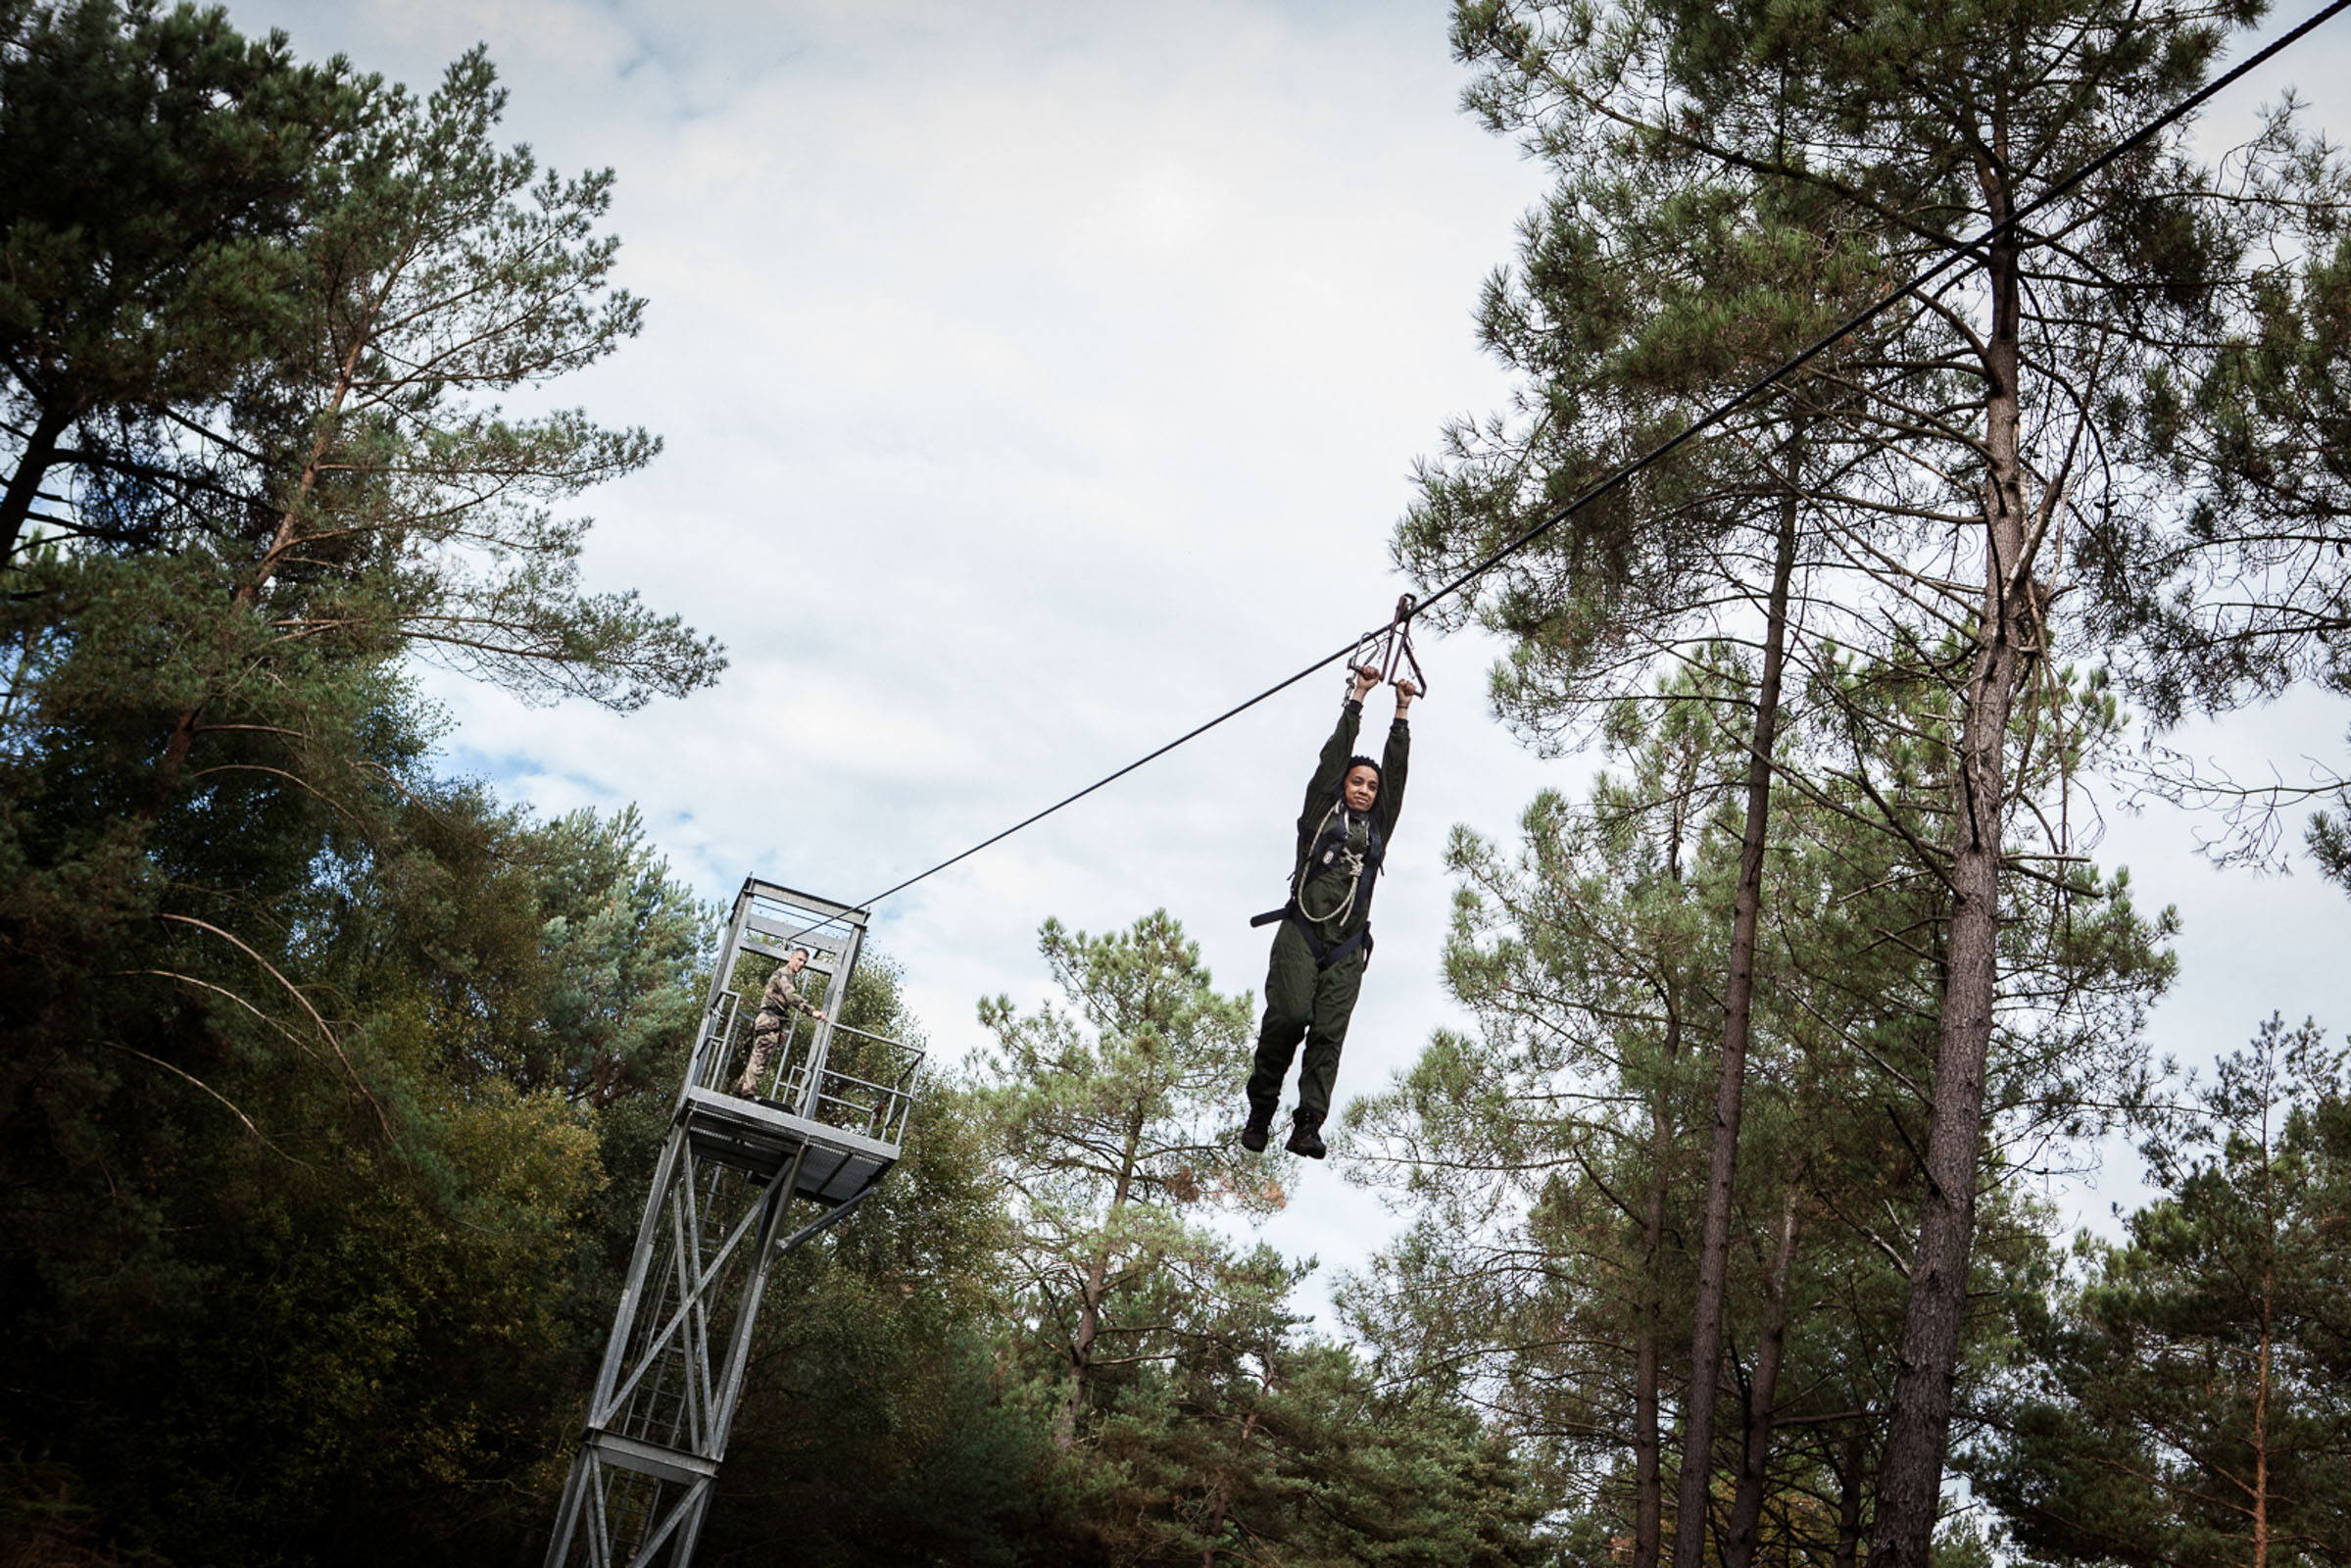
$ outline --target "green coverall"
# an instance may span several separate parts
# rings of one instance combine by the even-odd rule
[[[1273,1107],[1301,1039],[1305,1042],[1297,1107],[1300,1118],[1319,1124],[1327,1115],[1342,1049],[1369,955],[1361,948],[1326,968],[1319,968],[1314,950],[1292,916],[1281,921],[1273,941],[1265,990],[1266,1006],[1247,1094],[1253,1106]],[[1306,792],[1292,877],[1293,889],[1342,785],[1360,725],[1361,704],[1350,697],[1322,752]],[[1403,796],[1408,762],[1409,729],[1401,715],[1393,721],[1382,756],[1382,783],[1370,813],[1384,841],[1391,840]],[[1318,921],[1313,931],[1327,953],[1369,925],[1370,891],[1367,886],[1344,917]],[[1343,903],[1349,880],[1343,865],[1333,865],[1307,881],[1302,898],[1308,908],[1330,909]],[[1365,824],[1347,813],[1356,843]]]

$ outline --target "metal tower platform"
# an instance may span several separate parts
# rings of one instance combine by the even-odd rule
[[[739,894],[645,1213],[546,1561],[547,1568],[683,1568],[691,1559],[740,1398],[761,1296],[775,1259],[847,1216],[896,1162],[921,1066],[920,1051],[838,1023],[864,935],[866,912],[751,878]],[[801,976],[823,979],[822,1023],[795,1014],[755,1100],[732,1093],[749,1055],[751,1024],[768,972],[797,947],[810,954]]]

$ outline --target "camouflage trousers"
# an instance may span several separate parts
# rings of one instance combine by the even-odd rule
[[[762,1009],[754,1019],[751,1051],[744,1070],[735,1087],[736,1094],[746,1097],[757,1096],[781,1040],[786,1021],[783,1015]]]

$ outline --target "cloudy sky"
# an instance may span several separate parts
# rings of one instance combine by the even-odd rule
[[[563,391],[610,423],[644,423],[667,441],[654,466],[593,498],[592,581],[634,588],[727,643],[734,663],[720,689],[622,719],[575,707],[533,710],[452,681],[432,685],[458,720],[449,762],[547,810],[638,803],[678,872],[720,901],[749,873],[856,902],[1162,743],[1383,616],[1397,592],[1385,542],[1443,418],[1497,406],[1505,383],[1473,350],[1469,313],[1481,276],[1505,260],[1540,172],[1460,116],[1439,0],[1185,0],[1154,6],[963,0],[229,0],[236,21],[422,87],[459,52],[485,41],[514,94],[507,127],[558,169],[614,168],[625,284],[652,302],[643,338]],[[1280,902],[1298,792],[1340,698],[1336,674],[1307,683],[1068,812],[882,906],[875,927],[942,1055],[972,1048],[981,995],[1043,996],[1034,931],[1047,915],[1097,931],[1164,906],[1198,938],[1225,990],[1259,985],[1265,941],[1245,919]],[[1447,890],[1436,861],[1453,822],[1504,836],[1534,790],[1586,778],[1588,760],[1537,761],[1495,726],[1480,699],[1493,646],[1460,636],[1423,650],[1435,693],[1415,710],[1416,766],[1340,1089],[1376,1086],[1457,1013],[1436,977]],[[2181,906],[2184,978],[2153,1027],[2158,1048],[2197,1058],[2241,1039],[2273,1008],[2341,1026],[2351,903],[2313,877],[2218,873],[2193,856],[2193,820],[2111,811],[2103,857],[2131,865],[2145,901]],[[2293,778],[2340,747],[2344,713],[2306,700],[2185,738],[2192,750]],[[1372,1199],[1312,1168],[1267,1235],[1335,1265],[1359,1261],[1391,1225]],[[2338,23],[2212,114],[2221,140],[2289,83],[2351,81],[2351,23]],[[2104,1187],[2068,1200],[2090,1218],[2136,1174],[2126,1153]],[[2351,107],[2321,97],[2318,119],[2351,127]]]

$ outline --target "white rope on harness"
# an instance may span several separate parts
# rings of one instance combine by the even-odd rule
[[[1364,849],[1354,849],[1351,833],[1342,832],[1338,845],[1324,852],[1320,863],[1324,868],[1335,864],[1345,867],[1347,874],[1346,895],[1333,910],[1319,914],[1306,907],[1305,893],[1308,880],[1317,867],[1310,849],[1322,842],[1333,821],[1345,808],[1344,796],[1335,799],[1310,842],[1308,859],[1298,869],[1294,885],[1293,900],[1309,924],[1319,924],[1327,920],[1345,921],[1351,912],[1360,888],[1364,861],[1369,843],[1370,825],[1367,817],[1363,825]]]

